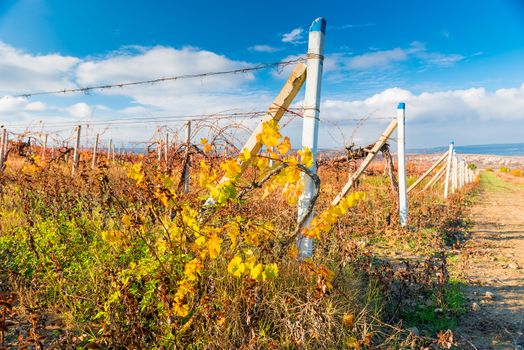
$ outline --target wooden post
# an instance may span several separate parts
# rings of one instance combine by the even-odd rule
[[[454,144],[453,140],[450,144],[448,152],[448,156],[446,170],[446,174],[444,188],[444,198],[446,199],[448,198],[449,190],[449,183],[451,171],[452,160],[454,149]]]
[[[114,164],[115,160],[115,143],[113,143],[112,146],[112,161]]]
[[[445,160],[447,156],[449,151],[447,151],[421,176],[409,187],[407,191],[408,193],[412,190],[418,185],[419,185],[421,181],[425,178],[439,165]]]
[[[399,103],[397,110],[397,153],[398,161],[399,195],[399,211],[400,223],[403,228],[407,225],[408,215],[408,204],[406,186],[406,170],[405,147],[405,103]]]
[[[189,157],[191,144],[190,143],[191,125],[191,121],[187,121],[185,125],[185,136],[186,150],[188,159],[185,165],[184,172],[184,192],[187,193],[189,192],[190,178],[190,164],[191,162]]]
[[[162,140],[160,139],[159,138],[158,143],[157,149],[158,161],[159,165],[161,164],[162,150]]]
[[[3,135],[4,133],[3,151],[3,160],[4,164],[3,164],[5,167],[5,162],[7,161],[8,153],[9,139],[9,135],[7,129],[4,128]]]
[[[72,175],[75,175],[75,173],[78,167],[79,163],[79,153],[80,141],[81,129],[81,125],[78,125],[77,128],[76,142],[75,143],[73,160]]]
[[[95,169],[97,164],[97,155],[99,139],[99,135],[97,132],[96,136],[93,150],[92,165],[92,169]]]
[[[347,194],[358,179],[373,160],[377,154],[397,127],[397,118],[391,121],[391,122],[370,151],[359,167],[350,177],[348,181],[340,192],[331,203],[333,205],[337,205]]]
[[[3,127],[1,128],[0,143],[0,172],[3,170],[5,157],[4,148],[5,138],[5,133],[6,129]]]
[[[168,167],[169,145],[169,135],[166,131],[165,138],[165,145],[164,156],[166,165],[166,169]]]
[[[112,141],[112,139],[110,139],[107,151],[107,163],[109,163],[111,158]]]
[[[261,144],[258,142],[257,137],[263,130],[263,123],[272,120],[279,122],[300,90],[306,77],[306,65],[303,63],[298,63],[282,89],[270,106],[266,114],[257,126],[245,144],[242,149],[246,149],[251,155],[250,159],[243,161],[238,160],[241,168],[240,174],[242,174],[252,161],[252,157],[258,154],[261,148]],[[205,202],[204,206],[211,206],[215,204],[215,202],[211,196]],[[219,182],[221,184],[229,180],[228,176],[223,176]]]
[[[311,151],[313,156],[313,164],[309,170],[316,174],[316,162],[318,138],[318,129],[320,109],[320,100],[324,53],[324,40],[326,29],[326,22],[324,18],[318,17],[312,24],[309,30],[309,36],[306,85],[305,87],[304,108],[302,138],[302,148],[308,147]],[[303,189],[298,201],[298,212],[297,219],[299,223],[305,219],[303,227],[307,228],[314,214],[312,210],[306,218],[305,217],[315,191],[315,186],[312,179],[308,176],[302,173]],[[299,234],[297,242],[299,257],[304,258],[308,258],[312,256],[312,239]]]
[[[48,138],[48,134],[45,134],[44,137],[44,142],[43,144],[41,158],[44,159],[46,158],[46,153]]]

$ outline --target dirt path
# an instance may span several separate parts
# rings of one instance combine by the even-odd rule
[[[479,349],[524,349],[524,197],[524,185],[515,178],[508,177],[502,180],[493,173],[483,173],[481,177],[481,194],[477,205],[472,209],[473,228],[471,237],[461,255],[461,273],[467,285],[466,294],[471,310],[461,321],[461,327],[456,331],[460,336],[470,342],[469,347]]]

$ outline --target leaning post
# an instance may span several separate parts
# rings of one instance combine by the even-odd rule
[[[326,29],[326,22],[324,18],[320,17],[314,20],[309,30],[309,38],[307,60],[307,68],[304,104],[302,147],[308,147],[311,151],[313,155],[313,164],[310,169],[312,172],[316,173],[316,161],[318,137],[318,129],[320,109],[321,80],[322,76],[324,53],[324,40]],[[313,215],[312,211],[306,219],[305,216],[315,191],[315,186],[312,179],[302,173],[304,187],[298,202],[298,222],[305,220],[303,226],[308,227]],[[305,237],[300,234],[297,243],[299,258],[307,258],[312,256],[312,238]]]

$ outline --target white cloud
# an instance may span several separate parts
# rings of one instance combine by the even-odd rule
[[[346,57],[346,59],[340,61],[345,65],[340,69],[363,70],[382,68],[388,68],[392,66],[396,63],[407,61],[413,62],[427,66],[434,66],[445,67],[453,65],[466,58],[459,54],[449,54],[429,51],[423,43],[415,41],[410,44],[407,48],[396,48],[385,50],[377,50],[350,57]]]
[[[282,37],[282,42],[296,44],[301,43],[301,42],[303,38],[303,34],[304,30],[299,27],[294,29],[291,32],[283,34]]]
[[[395,48],[395,49],[373,52],[351,57],[347,60],[346,64],[349,69],[367,69],[375,67],[384,67],[392,63],[408,60],[408,53],[404,50],[399,48]]]
[[[72,69],[81,61],[77,58],[58,54],[34,55],[30,54],[1,42],[0,43],[0,77],[0,91],[5,94],[14,94],[28,91],[51,90],[72,87],[71,76]]]
[[[34,102],[31,102],[26,105],[25,110],[33,112],[41,112],[46,110],[47,109],[47,105],[45,103],[38,101]]]
[[[87,104],[83,102],[81,102],[70,106],[65,109],[72,117],[79,118],[89,118],[93,115],[93,111],[92,107]]]
[[[277,52],[282,50],[282,48],[274,47],[267,45],[255,45],[248,48],[250,51],[259,52],[272,53]]]
[[[460,144],[480,144],[494,142],[523,142],[517,137],[513,135],[515,130],[522,130],[524,126],[524,83],[520,87],[503,89],[490,92],[483,88],[475,88],[434,92],[424,92],[417,95],[407,90],[399,88],[390,88],[364,99],[351,101],[328,99],[322,100],[321,113],[321,118],[339,124],[349,136],[355,123],[355,119],[370,117],[364,124],[363,130],[359,130],[358,136],[367,144],[376,140],[388,122],[395,117],[395,113],[398,102],[406,102],[406,129],[408,133],[407,143],[411,147],[418,147],[444,145],[451,140],[456,140]],[[503,131],[504,137],[500,138]]]

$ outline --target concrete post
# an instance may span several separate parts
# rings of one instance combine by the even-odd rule
[[[318,135],[318,124],[320,108],[321,81],[323,68],[324,40],[326,29],[326,22],[324,18],[318,17],[312,24],[309,30],[309,37],[307,61],[307,69],[304,106],[303,131],[302,136],[302,146],[310,149],[313,154],[314,161],[310,170],[316,173],[316,162]],[[310,204],[314,191],[314,183],[307,175],[303,174],[304,187],[298,202],[298,222],[302,221]],[[312,239],[308,237],[304,237],[300,235],[297,242],[299,257],[306,258],[312,256]],[[308,227],[313,215],[312,211],[304,223],[304,227]]]

